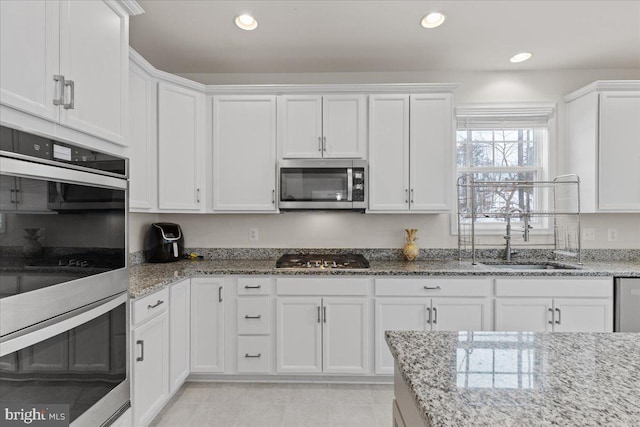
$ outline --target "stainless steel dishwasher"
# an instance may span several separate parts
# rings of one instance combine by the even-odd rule
[[[614,332],[640,332],[640,278],[615,278],[615,303]]]

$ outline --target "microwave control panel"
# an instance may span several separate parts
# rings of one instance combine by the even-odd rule
[[[353,202],[365,202],[365,172],[364,168],[353,168],[352,197]]]

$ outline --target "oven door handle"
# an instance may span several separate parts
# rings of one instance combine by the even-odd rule
[[[93,303],[81,308],[72,311],[37,324],[6,335],[0,339],[0,357],[12,353],[30,346],[86,323],[112,310],[121,304],[128,302],[128,294],[126,291],[116,295]]]
[[[351,168],[347,168],[347,201],[351,202],[352,200],[353,202],[353,169]]]

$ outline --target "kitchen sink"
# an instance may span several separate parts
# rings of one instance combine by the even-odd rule
[[[522,263],[482,262],[481,264],[494,268],[502,269],[515,270],[572,270],[579,269],[579,267],[570,266],[561,264],[549,263]]]

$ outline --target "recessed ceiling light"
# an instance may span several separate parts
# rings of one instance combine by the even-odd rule
[[[426,15],[421,21],[421,26],[425,28],[435,28],[441,25],[445,20],[445,15],[439,12],[433,12]]]
[[[531,58],[532,57],[532,53],[527,52],[523,52],[515,55],[510,58],[510,62],[514,63],[518,63],[523,62]]]
[[[238,28],[249,31],[256,29],[258,25],[257,20],[253,17],[247,14],[243,14],[235,17],[235,24]]]

